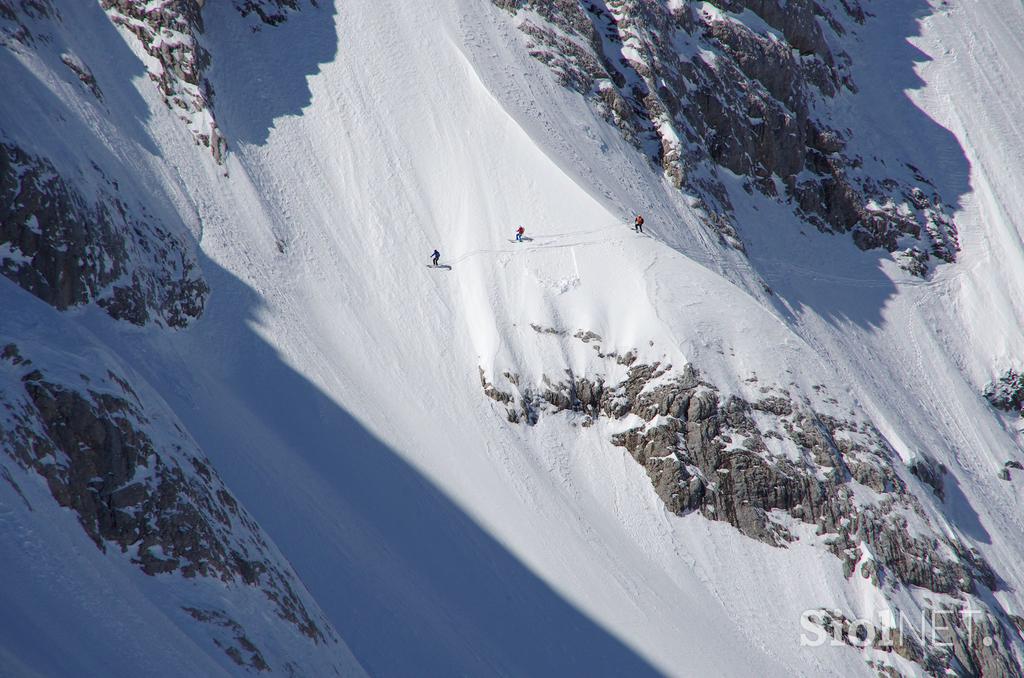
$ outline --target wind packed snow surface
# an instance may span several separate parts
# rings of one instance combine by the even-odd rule
[[[171,256],[204,297],[181,322],[161,322],[158,313],[127,322],[88,291],[58,304],[11,272],[36,261],[39,204],[4,205],[0,307],[0,672],[4,675],[357,675],[927,675],[1019,675],[1024,648],[1024,531],[1019,417],[991,407],[985,388],[1024,369],[1024,265],[1019,73],[1024,72],[1024,7],[1014,0],[865,2],[867,21],[849,41],[856,95],[835,104],[876,134],[857,149],[885,148],[927,172],[955,211],[961,253],[925,277],[911,275],[890,258],[808,227],[787,206],[747,191],[738,175],[720,173],[746,253],[722,244],[688,194],[525,48],[517,18],[485,1],[196,3],[203,16],[187,42],[204,53],[203,103],[216,102],[216,128],[230,150],[215,157],[195,137],[196,119],[168,106],[145,32],[115,21],[127,3],[0,2],[0,72],[14,95],[0,99],[0,141],[46,160],[82,205],[120,205],[120,222],[160,236],[124,254],[125,280]],[[671,13],[696,5],[772,36],[774,29],[741,4],[666,1]],[[861,642],[900,618],[898,637]],[[76,266],[56,256],[55,289]],[[92,452],[117,460],[111,468],[92,468]],[[786,499],[800,486],[821,505]],[[753,467],[768,487],[743,488]],[[98,240],[96,260],[121,254]],[[625,2],[615,15],[643,10],[643,2]],[[637,212],[645,215],[644,235],[630,228]],[[25,195],[18,178],[0,196]]]

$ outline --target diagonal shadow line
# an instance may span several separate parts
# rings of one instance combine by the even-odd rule
[[[207,75],[217,91],[215,105],[218,123],[232,146],[265,144],[278,118],[301,115],[312,99],[308,78],[318,73],[321,65],[335,60],[339,48],[335,20],[337,13],[336,0],[327,0],[307,5],[299,2],[299,11],[289,12],[287,20],[274,26],[266,26],[251,17],[249,21],[241,20],[231,2],[208,3],[203,12],[205,27],[203,42],[212,52],[211,66]]]
[[[647,661],[568,602],[481,527],[439,489],[287,363],[252,327],[261,304],[257,293],[208,258],[202,257],[201,266],[213,290],[206,316],[182,333],[144,332],[99,317],[87,322],[162,394],[201,445],[236,496],[243,501],[289,559],[325,613],[364,666],[374,675],[521,674],[659,675]],[[288,77],[276,83],[274,96],[257,97],[243,70],[217,80],[239,84],[220,90],[227,135],[237,142],[263,144],[278,116],[301,113],[311,98],[306,77],[337,52],[333,2],[328,7],[304,20],[265,30],[246,49],[276,41],[278,48],[265,56],[272,59],[289,45],[302,52],[287,63]],[[144,72],[98,7],[87,15],[120,52],[102,71],[128,81]],[[143,104],[135,94],[120,119],[148,152],[153,150]],[[230,43],[218,43],[222,27],[212,20],[208,32],[214,52],[214,69],[240,63],[246,56],[218,61]],[[68,139],[88,139],[93,134],[69,111]],[[121,162],[95,143],[105,165],[116,166]],[[234,12],[228,3],[215,3],[210,12]],[[51,110],[62,111],[60,102],[47,101]]]
[[[207,313],[195,328],[174,339],[192,365],[201,360],[205,374],[183,394],[165,394],[232,490],[275,541],[363,666],[373,675],[561,675],[628,676],[661,675],[651,664],[553,590],[424,476],[286,362],[252,327],[261,302],[254,290],[206,258],[201,264],[214,291]],[[181,364],[156,366],[150,353],[147,378],[186,367]]]
[[[107,118],[117,125],[120,133],[138,144],[147,153],[157,156],[159,152],[148,128],[151,116],[144,98],[132,87],[117,86],[147,77],[144,66],[98,4],[76,3],[60,8],[62,20],[37,21],[48,34],[29,46],[0,47],[0,70],[6,94],[0,99],[0,119],[3,123],[3,135],[8,136],[30,153],[51,156],[67,156],[80,164],[79,171],[93,161],[109,172],[122,163],[104,143],[92,143],[83,148],[83,140],[95,138],[95,131],[85,116],[72,103],[57,96],[60,90],[47,83],[14,54],[18,51],[30,51],[58,77],[78,87],[77,78],[68,67],[56,60],[58,53],[65,51],[75,54],[90,68],[103,95],[99,101],[90,94],[85,96],[94,116]],[[71,168],[57,166],[65,172]]]
[[[898,0],[872,4],[867,22],[858,28],[860,47],[854,56],[854,76],[859,92],[839,96],[832,105],[849,108],[845,122],[852,126],[850,153],[868,153],[861,159],[881,175],[919,186],[929,195],[934,189],[954,212],[962,206],[964,197],[970,193],[970,161],[956,136],[915,103],[909,94],[926,86],[917,69],[931,58],[910,41],[922,35],[922,21],[938,10],[925,0]],[[735,201],[742,214],[738,219],[742,238],[748,246],[749,263],[774,290],[776,310],[795,323],[803,313],[813,313],[834,325],[854,324],[871,331],[883,325],[883,308],[900,290],[882,266],[892,257],[882,249],[861,251],[854,245],[849,234],[821,234],[808,224],[798,224],[789,204],[780,209],[758,200],[759,207],[743,207],[744,202],[753,204],[735,185],[732,192],[745,198]],[[949,265],[934,259],[930,263],[931,268]],[[922,167],[926,183],[915,177]]]

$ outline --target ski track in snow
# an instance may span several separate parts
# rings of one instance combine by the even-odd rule
[[[747,375],[804,392],[822,382],[844,406],[863,408],[906,460],[925,451],[950,468],[952,486],[944,514],[931,516],[966,533],[1007,582],[996,595],[1009,611],[1024,611],[1022,485],[995,477],[1006,458],[1022,458],[1015,423],[999,419],[978,395],[986,381],[1024,354],[1023,135],[1017,123],[1024,96],[1015,85],[1024,69],[1024,6],[1010,1],[956,0],[922,20],[914,44],[933,59],[916,67],[925,84],[907,96],[958,139],[970,164],[970,189],[959,204],[962,258],[919,281],[834,236],[753,235],[750,258],[719,249],[680,193],[522,48],[522,37],[500,10],[475,0],[413,4],[386,1],[338,4],[330,27],[326,11],[305,8],[280,27],[256,33],[229,19],[230,7],[208,6],[208,36],[218,78],[270,84],[303,73],[295,101],[265,84],[251,106],[278,112],[264,130],[244,103],[224,94],[217,110],[225,130],[245,131],[224,168],[213,166],[141,77],[135,86],[153,113],[145,122],[160,153],[138,153],[143,139],[107,139],[153,185],[168,184],[166,201],[198,237],[213,295],[205,316],[186,332],[126,329],[91,311],[68,313],[63,320],[119,355],[171,405],[230,486],[284,553],[369,674],[806,675],[873,675],[859,653],[848,647],[800,648],[800,612],[828,605],[866,614],[876,602],[860,581],[844,579],[838,559],[806,543],[778,550],[745,538],[725,524],[667,514],[642,468],[611,442],[606,422],[585,429],[558,415],[530,427],[507,423],[502,408],[483,398],[478,377],[510,370],[527,380],[605,370],[592,348],[570,337],[577,330],[595,331],[605,352],[637,349],[639,361],[696,365],[726,392],[743,392]],[[132,652],[181,631],[148,602],[130,571],[105,582],[106,562],[67,519],[44,536],[62,540],[54,547],[9,516],[20,501],[0,482],[0,537],[5,548],[21,548],[25,573],[35,552],[84,555],[90,566],[80,585],[55,568],[46,608],[85,628],[104,614],[87,587],[125,598],[110,611],[147,630]],[[224,668],[191,638],[180,640],[181,665],[197,675]],[[338,54],[326,62],[304,63],[334,39]],[[740,214],[748,225],[783,218],[780,212]],[[435,246],[451,271],[424,269]],[[652,232],[636,235],[629,224],[638,211]],[[539,335],[530,324],[566,331],[568,338]],[[532,242],[507,243],[520,223]],[[28,576],[26,591],[43,591],[48,583]],[[58,594],[79,586],[81,599],[66,602]],[[959,163],[951,157],[936,159],[938,173]],[[790,242],[807,243],[807,254],[785,249]],[[777,292],[763,293],[755,269]],[[129,676],[130,660],[110,671]],[[4,283],[3,298],[21,293]]]

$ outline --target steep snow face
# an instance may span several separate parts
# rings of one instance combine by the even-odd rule
[[[180,216],[164,208],[162,192],[150,176],[138,171],[138,159],[156,152],[142,121],[144,107],[137,93],[125,86],[128,78],[137,74],[133,57],[98,7],[66,7],[43,1],[4,5],[0,18],[0,50],[6,94],[0,107],[0,272],[39,298],[61,309],[94,302],[114,317],[140,325],[152,322],[180,328],[201,314],[208,290],[198,271],[194,244]],[[95,74],[89,64],[104,65]],[[129,137],[130,143],[117,143],[118,137]]]
[[[933,262],[952,261],[958,248],[955,225],[939,188],[895,146],[879,144],[877,130],[866,124],[878,104],[899,110],[905,97],[892,85],[905,79],[897,64],[910,61],[899,51],[906,34],[881,25],[856,0],[805,2],[722,0],[717,2],[667,3],[657,0],[567,2],[563,0],[493,0],[512,13],[530,54],[550,67],[562,84],[586,97],[598,115],[615,125],[626,139],[663,168],[671,181],[694,195],[704,221],[726,242],[743,249],[726,178],[739,175],[748,203],[753,195],[786,204],[808,227],[827,232],[850,232],[861,249],[886,248],[905,269],[922,276]],[[867,78],[867,90],[860,90],[861,55],[866,43],[887,53],[889,72],[880,83],[875,73]],[[903,28],[915,10],[908,3],[890,14]],[[930,121],[918,113],[917,128],[928,128]]]
[[[522,51],[513,25],[500,13],[459,6],[459,24],[450,23],[445,7],[385,19],[355,7],[343,10],[339,52],[310,83],[309,106],[301,117],[278,118],[273,129],[243,133],[267,144],[241,146],[237,156],[272,209],[246,218],[269,218],[257,242],[207,230],[207,253],[259,285],[266,305],[257,328],[299,370],[441,487],[546,580],[557,583],[575,605],[618,632],[665,671],[693,665],[693,655],[670,636],[704,637],[690,619],[658,614],[658,629],[623,622],[626,606],[612,587],[593,584],[614,571],[637,586],[668,571],[680,588],[640,600],[641,609],[690,608],[695,585],[667,553],[687,552],[689,544],[664,532],[672,520],[620,488],[613,466],[643,487],[641,468],[618,467],[614,437],[647,420],[599,421],[595,426],[554,416],[556,396],[541,404],[534,427],[506,426],[508,403],[528,421],[530,393],[561,392],[570,409],[585,401],[579,388],[560,388],[566,377],[615,384],[628,376],[627,355],[638,365],[693,365],[720,393],[754,403],[781,389],[822,417],[853,419],[849,442],[871,421],[883,437],[881,483],[862,475],[842,489],[857,496],[850,506],[894,519],[928,552],[867,538],[878,526],[859,517],[789,549],[776,564],[830,591],[764,598],[754,566],[727,573],[705,564],[735,590],[728,606],[707,608],[698,625],[736,626],[759,640],[754,647],[784,647],[784,666],[831,662],[855,673],[854,650],[798,647],[800,611],[838,605],[845,617],[875,616],[884,605],[917,617],[926,596],[908,593],[925,580],[910,574],[914,562],[957,563],[948,582],[926,581],[952,606],[961,586],[986,596],[985,544],[969,520],[975,500],[964,498],[949,444],[935,445],[932,410],[894,376],[911,364],[902,350],[928,333],[907,334],[903,318],[888,318],[885,300],[900,286],[911,296],[921,283],[839,241],[804,235],[786,207],[733,195],[750,235],[752,262],[771,273],[777,296],[771,299],[741,260],[714,245],[685,198],[579,99],[567,93]],[[282,80],[264,64],[240,51],[220,67],[244,74],[239,82]],[[249,124],[253,110],[269,111],[282,103],[269,94],[239,110],[220,109],[225,129]],[[777,629],[751,631],[742,619],[761,603],[792,622]],[[803,454],[783,421],[757,427],[783,436],[774,456]],[[648,230],[674,247],[629,232],[627,211],[639,205],[648,217]],[[741,562],[761,562],[761,545],[725,531]],[[583,516],[588,525],[630,525],[629,530],[597,529],[584,546],[566,530]],[[479,370],[502,404],[490,413],[474,392]],[[801,535],[807,514],[791,525],[785,517],[762,524],[771,533]],[[375,656],[375,641],[354,628],[341,631],[358,649]],[[306,440],[329,441],[336,437],[308,417],[302,419]],[[902,657],[883,648],[866,653],[869,660],[907,668]],[[321,583],[320,602],[351,595],[345,584]],[[345,460],[322,468],[366,476],[362,460]],[[910,658],[925,662],[961,662],[928,647]],[[426,269],[425,256],[436,246],[452,270]],[[826,553],[838,544],[841,558],[814,559],[803,550],[816,543]],[[1013,665],[1008,632],[992,631],[1000,652]],[[1018,607],[1012,594],[992,608],[995,620]],[[856,383],[852,375],[877,370],[886,377],[873,384]],[[221,377],[244,393],[256,376]],[[258,469],[243,469],[238,487],[257,484]],[[522,245],[510,241],[519,223],[533,239]],[[418,654],[412,641],[405,656],[386,659],[400,667]],[[321,43],[315,35],[299,58],[315,57]],[[834,470],[857,474],[854,454]],[[272,434],[287,446],[287,425],[274,424]],[[936,351],[933,363],[948,376],[948,358]],[[998,420],[983,410],[982,426],[998,427]],[[479,611],[459,607],[459,615],[472,619]],[[895,505],[878,493],[909,499]],[[873,562],[884,572],[872,584]],[[310,548],[296,537],[295,554]]]
[[[10,560],[3,592],[5,648],[1,662],[5,675],[77,673],[179,675],[182,669],[212,676],[242,670],[285,674],[298,670],[322,674],[359,672],[360,668],[285,559],[245,509],[241,507],[178,420],[151,388],[86,332],[29,296],[9,294],[12,284],[4,280],[10,313],[1,332],[0,444],[5,453],[0,465],[4,486],[0,501],[0,541]],[[45,321],[41,328],[25,322],[29,318]]]
[[[130,78],[144,72],[99,5],[41,2],[0,3],[0,57],[7,94],[0,105],[0,265],[4,315],[0,327],[0,541],[7,557],[0,673],[7,675],[115,674],[216,675],[246,670],[312,674],[359,673],[361,669],[280,551],[232,493],[166,402],[118,355],[119,343],[102,344],[79,321],[99,307],[113,327],[150,327],[155,334],[185,327],[201,315],[209,288],[201,276],[189,210],[177,210],[173,168],[162,161],[152,133],[157,129],[179,130],[171,114],[154,123],[162,112],[156,98],[144,99]],[[132,344],[141,339],[129,330],[120,340]]]
[[[98,66],[82,44],[71,63],[52,61],[18,79],[30,99],[55,71],[70,78],[68,123],[42,116],[61,142],[35,151],[71,167],[97,155],[104,172],[124,183],[185,241],[192,232],[210,301],[187,329],[131,328],[89,308],[61,315],[4,280],[4,342],[46,367],[52,388],[98,404],[125,380],[144,402],[127,418],[152,441],[168,468],[208,457],[214,483],[244,506],[224,543],[257,543],[327,639],[317,643],[280,619],[270,581],[246,582],[245,568],[221,591],[216,577],[145,576],[132,542],[115,531],[102,554],[39,476],[64,462],[19,461],[14,444],[4,442],[3,551],[18,554],[17,575],[0,588],[12,611],[38,606],[35,642],[7,614],[0,665],[16,673],[64,671],[45,650],[58,643],[82,665],[132,673],[112,642],[74,629],[98,625],[128,639],[132,651],[204,673],[261,669],[251,645],[273,671],[404,673],[873,675],[877,670],[1018,673],[1022,527],[1014,472],[996,474],[1020,455],[1015,430],[979,397],[984,385],[1021,355],[1016,274],[1022,263],[1014,223],[1013,156],[1006,109],[970,105],[993,99],[1024,56],[980,36],[1024,27],[1024,9],[1003,1],[996,10],[959,2],[908,21],[919,2],[874,7],[850,52],[850,75],[868,99],[843,115],[862,116],[892,95],[885,60],[910,70],[906,35],[935,60],[919,69],[921,91],[877,114],[879,137],[861,142],[869,149],[900,143],[925,110],[956,136],[927,129],[928,147],[900,149],[948,195],[958,196],[964,260],[924,280],[849,243],[808,230],[786,201],[748,191],[741,176],[724,172],[714,177],[750,258],[720,244],[706,207],[614,125],[528,53],[514,17],[485,3],[448,0],[427,5],[389,2],[309,6],[260,32],[239,15],[273,3],[205,3],[201,33],[220,131],[235,151],[219,160],[194,145],[194,117],[182,123],[131,53]],[[12,358],[5,369],[4,401],[45,412],[41,382]],[[698,3],[710,23],[741,24],[771,40],[773,19],[709,3]],[[863,649],[849,620],[865,619],[876,632],[890,611],[907,615],[903,633]],[[77,5],[64,14],[145,54],[151,46]],[[26,145],[36,127],[10,102],[1,123],[10,140]],[[34,563],[72,558],[87,571],[35,576]],[[1004,300],[989,332],[978,319],[991,297]],[[91,82],[117,107],[96,113]],[[649,3],[674,17],[691,3]],[[970,605],[980,616],[929,616]],[[638,211],[647,217],[644,236],[627,226]],[[804,645],[823,627],[838,641]],[[176,558],[174,551],[149,549],[151,560]],[[445,267],[427,268],[434,247]]]

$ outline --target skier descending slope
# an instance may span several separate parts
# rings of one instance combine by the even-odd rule
[[[523,235],[525,231],[524,227],[520,225],[516,232],[516,235],[515,240],[518,242],[522,242]]]
[[[433,267],[438,267],[439,263],[438,265],[440,255],[439,251],[435,249],[432,254],[431,257]]]
[[[634,229],[636,232],[643,233],[643,228],[644,220],[642,215],[637,215],[634,222]]]

